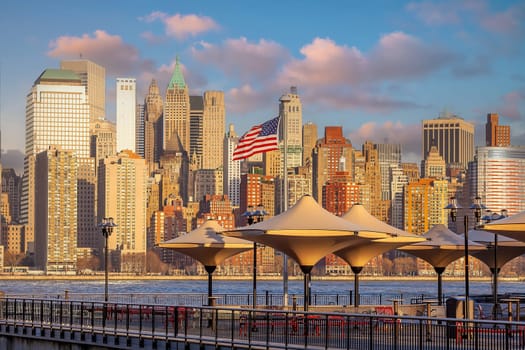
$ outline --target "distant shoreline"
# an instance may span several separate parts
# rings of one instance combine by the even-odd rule
[[[57,280],[80,281],[91,281],[104,280],[104,275],[54,275],[50,276],[46,275],[0,275],[0,281],[20,280],[33,281]],[[129,275],[125,276],[119,275],[110,275],[108,279],[113,281],[154,280],[207,280],[207,276],[137,276]],[[412,280],[425,281],[435,281],[437,276],[360,276],[360,280],[377,281],[408,281]],[[353,281],[353,275],[347,276],[312,276],[312,281]],[[252,281],[252,276],[213,276],[213,280]],[[282,276],[257,276],[258,281],[282,281]],[[524,277],[500,277],[499,281],[516,282],[520,282],[524,281]],[[470,276],[470,281],[491,281],[492,277],[474,277]],[[463,281],[463,277],[448,277],[444,276],[443,281]],[[290,276],[288,280],[303,280],[303,276]]]

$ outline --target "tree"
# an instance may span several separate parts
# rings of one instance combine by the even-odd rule
[[[24,253],[16,253],[9,251],[7,251],[4,256],[4,264],[11,267],[11,273],[13,274],[15,271],[15,267],[19,265],[20,262],[24,259],[25,255]]]

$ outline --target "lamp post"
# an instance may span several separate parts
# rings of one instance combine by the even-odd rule
[[[105,266],[105,283],[104,300],[106,304],[108,301],[108,266],[109,262],[108,255],[108,237],[112,234],[113,230],[117,225],[112,217],[107,218],[103,218],[103,219],[99,226],[101,228],[102,234],[105,239],[104,253],[105,259],[104,268]]]
[[[493,255],[494,265],[490,269],[493,275],[493,303],[494,303],[492,312],[494,321],[496,319],[499,311],[498,294],[498,278],[499,270],[497,262],[498,235],[498,234],[494,232]],[[486,223],[488,223],[507,217],[507,209],[502,209],[500,214],[487,210],[487,215],[483,216],[482,220]]]
[[[258,222],[262,222],[264,220],[264,216],[267,215],[262,205],[258,205],[257,210],[254,210],[253,206],[248,206],[247,211],[241,215],[247,217],[247,221],[248,225],[251,225]],[[257,244],[258,243],[254,242],[253,247],[253,309],[255,309],[257,305]]]
[[[465,308],[464,315],[466,319],[469,319],[469,263],[468,254],[469,256],[468,241],[468,233],[469,219],[468,215],[464,215],[464,247],[465,255],[464,259],[465,277],[465,300],[464,304]],[[453,222],[456,222],[458,209],[462,209],[462,207],[457,205],[457,201],[455,197],[451,197],[449,203],[445,208],[446,209],[450,210],[450,216]],[[476,197],[473,204],[468,208],[473,210],[476,220],[476,226],[479,222],[481,217],[481,211],[484,207],[481,203],[481,197]]]
[[[253,210],[253,206],[248,206],[247,211],[241,215],[247,217],[247,222],[249,226],[255,223],[262,222],[267,214],[262,206],[263,205],[259,205],[256,211]],[[253,244],[253,290],[252,301],[253,303],[252,308],[255,310],[257,306],[257,244],[255,241]],[[257,328],[255,322],[253,324],[252,331],[257,331]]]

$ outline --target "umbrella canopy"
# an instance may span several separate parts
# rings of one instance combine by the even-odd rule
[[[433,227],[422,236],[428,239],[427,241],[416,243],[398,248],[400,250],[411,254],[428,262],[435,270],[438,276],[438,299],[440,306],[442,302],[442,274],[448,265],[459,258],[464,256],[465,250],[465,245],[464,236],[459,235],[450,230],[444,224],[438,224]],[[484,245],[468,240],[468,249],[473,252],[486,249]]]
[[[372,231],[385,232],[393,236],[387,238],[364,241],[354,245],[348,246],[337,251],[334,254],[340,257],[350,265],[354,274],[354,305],[358,306],[359,297],[358,292],[359,282],[358,275],[361,271],[364,265],[371,259],[376,256],[396,248],[407,244],[425,241],[427,239],[419,235],[412,234],[389,225],[379,220],[370,214],[362,204],[355,204],[342,218],[348,221],[362,226]]]
[[[525,211],[510,216],[506,218],[494,221],[480,226],[479,229],[500,234],[514,239],[520,241],[525,242]]]
[[[216,220],[208,220],[199,227],[185,235],[180,236],[174,239],[163,242],[157,246],[164,248],[171,249],[189,256],[203,264],[208,274],[208,292],[209,300],[211,303],[212,289],[212,275],[217,265],[221,263],[226,259],[241,252],[249,250],[253,247],[253,243],[238,238],[219,235],[224,229]]]
[[[421,236],[429,239],[423,242],[416,243],[398,248],[400,250],[409,253],[426,261],[435,268],[440,267],[446,268],[452,262],[463,256],[465,247],[464,242],[464,237],[455,233],[442,224],[438,224]],[[469,251],[485,250],[484,245],[469,240],[468,247]]]
[[[385,232],[370,230],[360,225],[354,224],[332,214],[323,208],[310,195],[305,195],[292,207],[285,212],[259,223],[223,232],[225,234],[239,237],[269,246],[284,253],[294,259],[299,265],[304,275],[304,310],[308,309],[309,274],[312,268],[323,257],[345,247],[356,244],[365,240],[387,238],[391,235]]]
[[[401,246],[413,243],[426,241],[426,238],[419,235],[412,234],[389,225],[379,220],[370,214],[362,204],[355,204],[342,218],[350,222],[361,226],[370,231],[387,233],[391,236],[385,238],[372,240],[360,243],[359,244],[343,248],[334,253],[346,261],[352,266],[363,266],[372,258],[378,255]]]
[[[242,238],[269,246],[286,254],[291,257],[303,268],[311,267],[325,256],[337,250],[364,240],[387,238],[391,235],[386,232],[372,230],[360,225],[351,223],[330,213],[323,208],[309,195],[304,195],[295,205],[285,212],[259,223],[223,232],[224,234]]]
[[[206,266],[215,266],[221,263],[227,258],[252,248],[254,244],[249,241],[234,237],[229,237],[218,234],[225,229],[214,220],[208,220],[195,230],[171,240],[160,243],[158,247],[172,249],[189,256],[200,262]]]
[[[495,234],[490,232],[478,230],[469,230],[469,238],[474,242],[482,244],[491,249],[477,251],[472,254],[474,256],[486,264],[491,270],[494,269],[495,263],[495,259],[497,264],[496,268],[499,270],[508,262],[517,257],[525,253],[525,243],[502,235],[498,235],[497,242],[497,256],[496,260],[494,254],[495,238]]]

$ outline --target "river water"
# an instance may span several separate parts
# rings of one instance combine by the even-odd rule
[[[34,295],[55,294],[62,294],[67,290],[73,293],[89,293],[98,294],[104,292],[104,281],[52,280],[0,280],[0,290],[8,295],[13,294],[30,294]],[[109,280],[109,293],[146,293],[151,294],[174,293],[207,293],[207,280]],[[360,294],[377,294],[381,293],[437,296],[437,281],[413,279],[415,280],[360,280]],[[347,281],[335,280],[312,280],[311,285],[312,293],[346,294],[353,289],[353,278]],[[252,280],[236,280],[232,281],[222,280],[213,280],[213,293],[218,294],[252,293]],[[262,280],[257,282],[257,293],[283,293],[283,280]],[[525,282],[518,282],[500,281],[498,285],[498,293],[520,293],[525,294]],[[470,281],[470,295],[486,295],[491,294],[491,283],[487,281]],[[460,295],[464,293],[464,281],[443,281],[443,290],[445,295]],[[290,280],[288,289],[290,294],[303,294],[303,282],[298,280]]]

